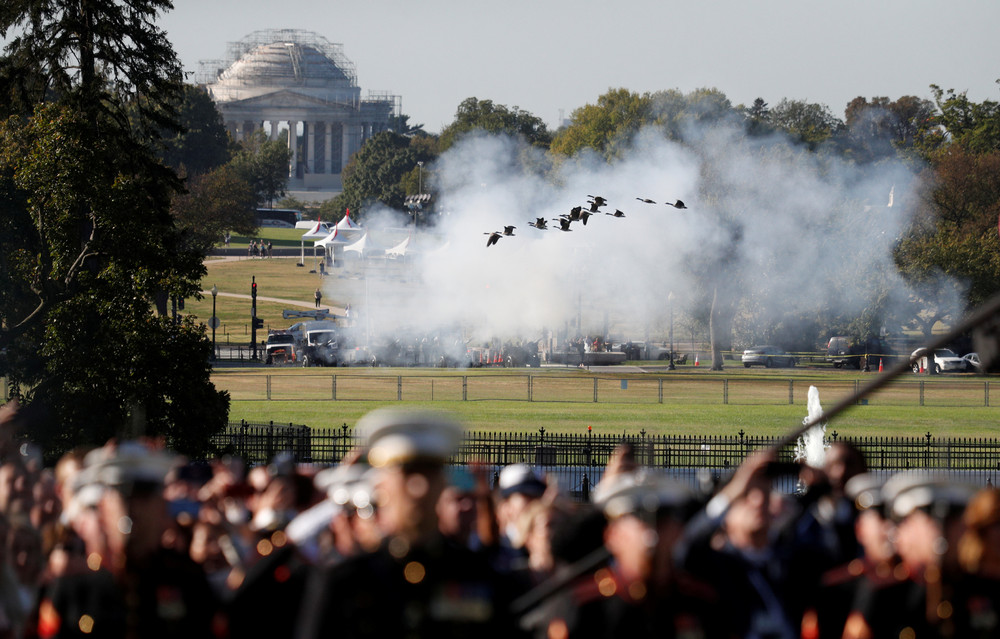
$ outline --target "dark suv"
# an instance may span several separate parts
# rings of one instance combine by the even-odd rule
[[[858,369],[877,365],[880,359],[886,364],[893,356],[892,350],[885,339],[876,337],[862,340],[846,336],[836,336],[829,339],[827,346],[826,361],[836,368],[850,367]]]
[[[294,359],[294,353],[295,339],[293,335],[286,331],[272,331],[268,336],[266,344],[266,364],[281,363],[291,363]]]

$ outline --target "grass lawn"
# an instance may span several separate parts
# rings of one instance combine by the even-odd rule
[[[540,426],[551,432],[585,432],[589,425],[598,434],[637,433],[644,429],[649,433],[680,435],[736,435],[741,430],[752,436],[778,436],[797,428],[807,414],[806,397],[809,385],[817,385],[822,405],[829,407],[854,390],[857,375],[838,370],[778,371],[779,376],[746,371],[739,365],[721,372],[681,371],[664,376],[664,403],[657,402],[656,391],[659,375],[605,375],[555,369],[532,372],[534,401],[525,400],[526,369],[448,371],[440,369],[387,369],[349,368],[327,369],[276,368],[266,369],[221,369],[212,377],[218,387],[229,390],[233,397],[231,420],[290,422],[317,428],[352,426],[362,415],[379,406],[409,406],[451,411],[472,431],[536,431]],[[899,382],[881,391],[866,405],[853,407],[836,418],[827,429],[851,437],[923,437],[928,431],[935,437],[997,437],[1000,418],[995,407],[983,406],[984,379],[945,377],[925,380],[925,406],[919,406],[920,383],[907,375]],[[285,399],[281,397],[329,397],[334,373],[339,399]],[[601,403],[592,402],[593,377],[598,377]],[[722,379],[729,379],[728,405],[721,401]],[[794,380],[794,404],[788,404],[788,379]],[[465,377],[470,401],[462,401],[460,387]],[[437,385],[434,401],[427,399],[430,380]],[[394,402],[401,376],[404,401]],[[629,378],[629,391],[620,390],[622,378]],[[265,384],[269,383],[273,399],[266,400]]]

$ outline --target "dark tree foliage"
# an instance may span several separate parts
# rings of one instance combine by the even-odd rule
[[[343,173],[343,194],[336,202],[337,210],[346,208],[363,214],[365,208],[376,201],[390,208],[403,210],[406,191],[403,178],[411,175],[418,161],[428,162],[433,159],[425,145],[411,144],[411,139],[387,130],[378,134],[364,144],[347,165]],[[427,169],[426,165],[424,171],[426,177]]]
[[[241,141],[238,150],[231,160],[231,165],[237,175],[251,185],[255,195],[255,200],[259,206],[269,206],[285,194],[287,186],[291,151],[285,143],[278,140],[269,140],[261,129]]]
[[[0,63],[0,88],[7,99],[0,136],[0,232],[5,240],[0,262],[0,374],[8,379],[12,394],[48,418],[34,424],[28,435],[44,447],[51,458],[72,445],[101,443],[111,435],[162,435],[179,451],[204,453],[206,437],[225,425],[229,394],[216,391],[209,378],[210,346],[202,327],[174,323],[154,313],[154,300],[197,295],[204,269],[200,253],[187,249],[168,209],[181,183],[158,159],[163,131],[176,131],[175,109],[181,89],[179,66],[165,35],[154,25],[158,13],[171,7],[170,2],[153,0],[125,2],[106,0],[71,3],[41,0],[12,0],[0,6],[0,33],[9,39]]]
[[[178,131],[169,132],[164,137],[163,161],[167,166],[191,176],[204,174],[226,163],[231,157],[231,142],[220,113],[205,88],[185,84],[181,101],[177,108],[178,125],[182,128]]]

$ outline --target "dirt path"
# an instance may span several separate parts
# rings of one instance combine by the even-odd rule
[[[298,308],[304,308],[315,309],[315,301],[309,302],[280,298],[270,297],[258,295],[257,300],[276,303]],[[226,297],[244,300],[252,300],[251,295],[247,294],[227,293],[221,291],[217,294],[221,297]],[[346,313],[343,307],[322,306],[332,314],[342,316]],[[211,290],[202,290],[201,292],[204,296],[211,297]]]

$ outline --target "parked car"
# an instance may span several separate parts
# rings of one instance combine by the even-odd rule
[[[966,372],[968,362],[949,349],[935,349],[933,356],[934,368],[934,373],[949,372]],[[911,355],[912,367],[913,373],[918,373],[922,370],[928,370],[928,360],[925,348],[916,349]]]
[[[845,368],[850,367],[859,369],[866,365],[877,365],[881,359],[885,364],[890,364],[893,360],[893,351],[885,339],[878,337],[863,339],[844,336],[835,336],[830,338],[827,344],[826,361],[836,368]]]
[[[966,361],[966,372],[981,372],[982,363],[977,352],[967,353],[962,359]]]
[[[753,347],[744,351],[742,357],[742,363],[747,368],[753,365],[761,365],[768,368],[775,367],[794,367],[796,363],[796,358],[792,355],[777,347],[769,345],[763,345]]]

